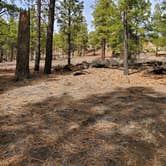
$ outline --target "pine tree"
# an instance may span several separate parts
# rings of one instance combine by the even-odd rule
[[[7,14],[12,15],[16,12],[20,11],[19,10],[19,9],[16,5],[12,4],[8,4],[10,3],[3,1],[5,0],[1,0],[0,3],[0,16],[2,16],[7,13]]]
[[[156,57],[158,54],[158,47],[162,45],[162,39],[161,34],[162,24],[161,20],[162,12],[160,4],[157,3],[155,6],[155,11],[152,18],[152,26],[153,24],[152,28],[153,26],[152,32],[151,39],[152,37],[152,42],[155,44],[156,48]]]
[[[88,38],[88,44],[91,50],[92,48],[93,51],[93,55],[96,55],[96,50],[100,48],[100,43],[97,32],[95,31],[93,31],[89,33]]]
[[[18,23],[17,22],[13,16],[10,16],[9,23],[9,30],[8,37],[8,41],[7,41],[9,46],[10,52],[10,61],[13,61],[14,55],[14,49],[16,48],[17,42],[18,27]]]
[[[35,62],[35,66],[34,70],[37,71],[39,71],[40,65],[41,50],[41,0],[37,0],[37,42],[36,55]]]
[[[79,26],[80,27],[74,36],[74,46],[77,51],[77,55],[80,56],[85,55],[85,52],[88,46],[88,32],[87,25],[84,21],[83,23],[80,23]]]
[[[59,13],[58,24],[59,22],[61,32],[64,34],[67,44],[68,49],[67,53],[68,57],[68,65],[72,64],[71,63],[71,53],[73,48],[72,47],[72,43],[75,32],[75,31],[79,29],[79,25],[83,20],[83,14],[82,16],[83,8],[83,2],[78,0],[62,0],[59,7]]]
[[[151,40],[154,44],[156,47],[156,55],[158,55],[158,47],[164,47],[166,44],[166,32],[165,28],[166,20],[166,13],[165,15],[166,7],[166,1],[163,1],[160,5],[158,2],[155,6],[155,10],[152,18],[152,31]]]
[[[55,0],[50,0],[49,9],[48,25],[47,30],[47,34],[46,49],[46,53],[45,64],[44,73],[47,74],[51,74],[52,59],[53,47],[53,36],[54,24],[55,4]]]
[[[110,34],[111,18],[111,13],[114,7],[114,2],[110,0],[97,0],[95,6],[93,14],[94,18],[94,25],[96,29],[98,36],[98,37],[100,41],[102,50],[102,54],[101,55],[102,59],[105,59],[105,55],[107,42],[109,38]]]
[[[30,37],[30,12],[25,10],[21,10],[20,13],[19,21],[18,38],[17,49],[18,47],[17,53],[16,66],[15,77],[16,75],[16,80],[19,80],[30,77],[29,76],[29,55]]]
[[[123,24],[124,40],[123,38],[124,44],[124,74],[127,75],[128,75],[128,59],[131,58],[132,55],[136,55],[134,54],[140,51],[136,48],[140,48],[140,43],[141,37],[145,36],[147,28],[148,28],[148,23],[150,16],[150,7],[151,5],[149,0],[134,0],[136,1],[130,0],[119,0],[118,3],[120,12],[123,13],[120,15],[123,15]]]
[[[37,20],[35,8],[35,6],[33,5],[30,10],[30,60],[34,60],[34,56],[36,49],[37,37],[36,39],[37,33],[36,29],[37,25],[36,24]]]

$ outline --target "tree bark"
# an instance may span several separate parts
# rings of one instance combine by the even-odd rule
[[[36,53],[35,62],[35,66],[34,70],[37,71],[39,71],[40,67],[40,63],[41,51],[41,41],[40,43],[41,35],[41,0],[37,0],[37,13],[38,17],[37,21],[38,19],[37,24],[37,46]]]
[[[101,56],[102,60],[104,60],[106,55],[106,40],[104,38],[102,41],[102,55]]]
[[[68,37],[68,65],[71,65],[71,34],[69,32]]]
[[[156,51],[155,55],[158,56],[158,46],[156,46]]]
[[[124,29],[124,75],[128,75],[129,74],[128,65],[128,22],[127,18],[128,20],[127,15],[127,11],[124,11],[123,19]]]
[[[10,60],[12,63],[14,56],[14,47],[12,43],[11,45],[11,49],[10,47],[11,52],[10,50],[11,54],[10,56]]]
[[[67,38],[68,42],[68,65],[71,65],[71,11],[69,8],[68,13],[69,18],[68,23],[68,31],[69,29],[68,36],[68,40]]]
[[[45,64],[44,73],[47,74],[51,74],[52,61],[53,49],[53,34],[54,24],[54,20],[55,4],[55,0],[50,0],[49,11],[48,25],[47,30],[47,34],[46,49],[46,53]]]
[[[1,64],[3,61],[4,52],[3,48],[1,48],[0,61]]]
[[[25,78],[28,78],[30,73],[29,72],[29,56],[30,38],[30,11],[22,10],[20,12],[19,20],[18,37],[17,49],[16,66],[16,70],[15,72],[16,80],[21,80]]]

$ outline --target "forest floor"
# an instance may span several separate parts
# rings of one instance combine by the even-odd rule
[[[0,166],[10,165],[17,166],[36,166],[40,165],[55,166],[166,166],[166,75],[155,75],[144,70],[141,71],[131,70],[129,76],[124,76],[122,70],[118,69],[96,68],[90,68],[85,70],[83,75],[74,76],[72,72],[62,73],[55,72],[47,77],[41,73],[33,73],[31,79],[20,82],[14,82],[14,74],[15,62],[10,63],[4,63],[0,65]],[[90,61],[97,57],[83,57],[74,59],[74,63],[78,63],[82,61]],[[58,64],[63,64],[62,61],[54,61],[54,67]]]

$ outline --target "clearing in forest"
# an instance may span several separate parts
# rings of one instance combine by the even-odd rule
[[[73,72],[59,73],[55,72],[48,76],[34,73],[32,78],[23,82],[14,82],[13,80],[15,63],[11,63],[1,64],[0,69],[0,165],[27,165],[72,166],[92,166],[90,165],[101,166],[128,165],[132,166],[136,165],[141,166],[166,166],[166,146],[165,142],[166,138],[166,79],[165,75],[155,75],[144,70],[138,72],[131,70],[131,74],[127,77],[123,75],[123,71],[119,69],[101,68],[93,68],[85,69],[83,74],[73,75]],[[73,59],[75,63],[79,63],[83,61],[92,61],[93,58],[82,57]],[[62,64],[58,60],[53,65]]]

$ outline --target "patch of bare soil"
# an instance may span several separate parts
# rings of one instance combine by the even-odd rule
[[[102,68],[98,69],[94,68],[84,69],[84,74],[79,75],[75,75],[71,72],[64,74],[55,73],[49,76],[44,76],[40,73],[34,73],[32,79],[21,82],[13,82],[13,75],[14,65],[10,64],[4,72],[4,66],[0,66],[0,86],[1,90],[0,97],[0,165],[27,166],[27,165],[34,166],[42,165],[55,166],[152,166],[166,166],[166,146],[165,142],[166,138],[166,79],[165,75],[159,75],[148,74],[144,71],[138,72],[131,71],[131,75],[127,77],[123,76],[123,71],[116,69],[112,69]],[[85,60],[85,58],[74,59],[75,63],[79,63]],[[86,59],[91,62],[92,58]],[[57,66],[58,60],[55,64]],[[10,65],[11,71],[9,70]]]

